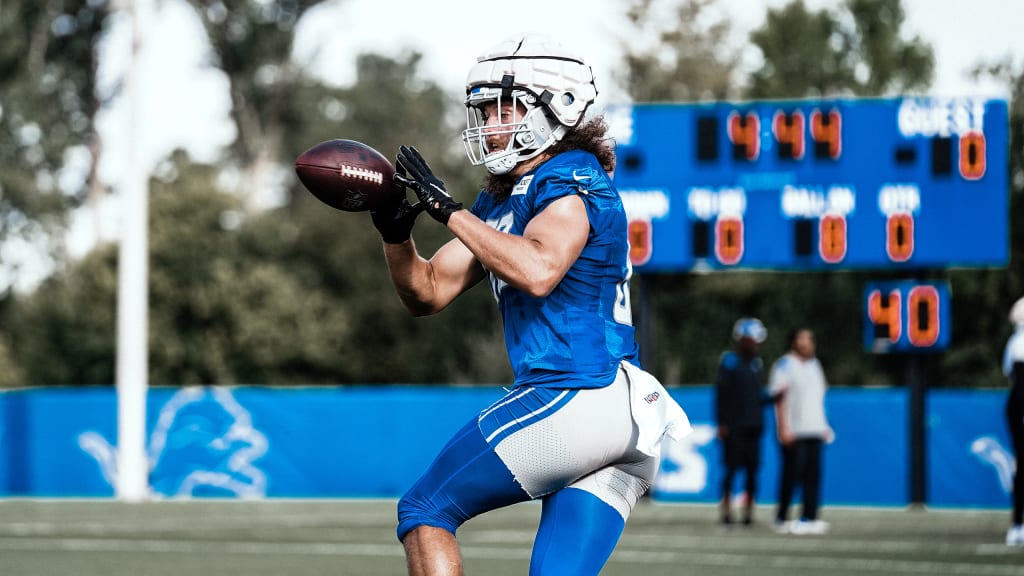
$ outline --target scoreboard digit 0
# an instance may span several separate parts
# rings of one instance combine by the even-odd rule
[[[610,109],[607,114],[616,138],[619,163],[615,179],[631,221],[631,235],[644,245],[631,253],[638,271],[713,269],[816,270],[845,269],[902,269],[1005,266],[1008,261],[1008,109],[1005,100],[917,98],[636,105]]]

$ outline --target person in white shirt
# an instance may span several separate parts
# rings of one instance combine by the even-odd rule
[[[820,534],[828,531],[828,524],[818,518],[819,511],[822,462],[822,444],[833,441],[834,433],[827,420],[824,403],[827,383],[822,367],[816,356],[814,334],[809,328],[801,327],[790,331],[787,339],[789,351],[776,362],[771,371],[769,383],[769,394],[780,397],[775,407],[777,436],[782,450],[782,462],[779,497],[775,524],[777,531],[797,534]],[[787,519],[794,490],[800,485],[804,494],[800,519],[790,524]]]
[[[1003,356],[1003,373],[1007,376],[1009,384],[1009,392],[1005,408],[1005,412],[1014,450],[1019,464],[1020,456],[1024,450],[1024,298],[1020,298],[1011,308],[1009,319],[1016,327],[1008,341]],[[1024,477],[1018,464],[1014,477],[1013,488],[1013,504],[1011,526],[1007,533],[1006,544],[1013,546],[1024,546]]]

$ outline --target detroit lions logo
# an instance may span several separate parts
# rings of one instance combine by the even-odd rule
[[[1016,461],[1013,454],[1002,445],[997,438],[990,436],[983,436],[974,440],[971,445],[971,452],[980,460],[992,466],[996,473],[1003,491],[1008,494],[1012,492],[1013,476],[1016,469]]]
[[[239,404],[228,389],[188,387],[177,392],[162,408],[147,447],[151,496],[191,497],[198,496],[256,498],[266,496],[266,476],[254,463],[266,453],[268,444],[265,435],[252,426],[250,413]],[[96,460],[106,481],[113,487],[117,484],[117,448],[95,431],[87,431],[79,435],[78,442],[81,449]]]

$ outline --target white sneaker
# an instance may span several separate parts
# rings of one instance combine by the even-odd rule
[[[821,520],[810,520],[800,519],[792,524],[790,528],[790,533],[797,535],[822,535],[827,533],[829,529],[829,523]]]
[[[772,525],[773,531],[778,534],[786,534],[790,533],[791,526],[791,522],[775,520]]]
[[[1008,530],[1006,538],[1006,544],[1010,546],[1024,546],[1024,525],[1014,525]]]

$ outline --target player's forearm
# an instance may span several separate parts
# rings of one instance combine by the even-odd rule
[[[550,293],[565,274],[565,269],[535,241],[516,235],[499,232],[480,220],[468,211],[461,211],[452,215],[448,223],[448,227],[474,255],[485,268],[512,287],[536,297],[543,297]]]
[[[434,313],[438,308],[434,303],[434,298],[436,293],[431,263],[419,255],[412,239],[400,244],[394,244],[384,243],[384,252],[392,282],[402,303],[411,314],[419,316]]]

